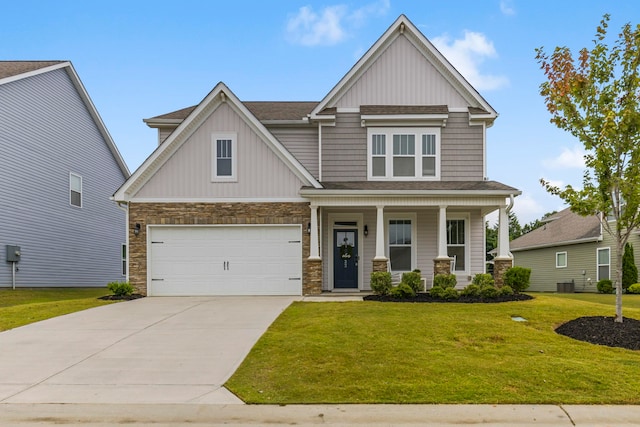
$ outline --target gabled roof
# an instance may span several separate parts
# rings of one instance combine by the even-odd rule
[[[125,177],[130,177],[130,172],[111,136],[78,76],[70,61],[0,61],[0,85],[6,84],[31,77],[36,75],[53,71],[59,69],[64,69],[85,105],[88,111],[117,163]]]
[[[598,241],[602,239],[602,228],[599,216],[595,215],[584,217],[572,212],[569,207],[552,216],[546,224],[510,242],[510,250],[514,252],[533,249],[588,242]]]
[[[383,54],[386,49],[394,40],[402,35],[412,36],[412,41],[416,47],[432,64],[441,74],[444,78],[448,80],[468,103],[472,113],[481,115],[490,120],[497,118],[497,113],[488,103],[417,28],[405,15],[401,15],[365,54],[324,98],[318,104],[311,113],[311,118],[322,118],[324,109],[335,107],[335,102],[354,85],[369,67],[373,63]]]
[[[130,201],[135,194],[189,138],[209,117],[222,103],[228,103],[241,117],[261,138],[272,150],[305,184],[317,188],[321,187],[318,181],[288,151],[266,128],[258,119],[235,95],[224,83],[220,82],[214,88],[188,115],[171,134],[143,163],[133,174],[116,192],[113,197],[117,201]]]

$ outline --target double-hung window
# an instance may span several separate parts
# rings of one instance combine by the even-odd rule
[[[463,219],[452,219],[447,221],[446,227],[447,229],[447,255],[453,259],[453,269],[452,273],[466,271],[466,256],[467,250],[466,227],[465,228],[466,221]]]
[[[388,234],[389,256],[392,271],[412,271],[412,266],[413,255],[412,246],[412,221],[409,219],[393,219],[388,221]]]
[[[566,268],[567,266],[567,253],[566,251],[564,252],[556,252],[556,268]]]
[[[70,173],[69,188],[70,186],[70,205],[78,207],[82,207],[82,177],[79,175],[74,173]]]
[[[610,279],[610,248],[597,248],[597,281],[608,279]]]
[[[373,180],[435,180],[440,178],[440,128],[375,128],[368,128],[368,179]]]
[[[236,134],[213,134],[212,139],[212,181],[237,181],[237,153]]]

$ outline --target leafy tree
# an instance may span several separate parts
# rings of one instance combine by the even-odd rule
[[[522,234],[525,234],[545,225],[546,224],[546,220],[551,217],[557,213],[557,211],[554,211],[547,213],[540,219],[538,219],[527,224],[522,227]]]
[[[569,185],[562,189],[541,178],[541,184],[552,194],[557,195],[570,205],[572,211],[584,216],[600,213],[603,226],[616,242],[617,249],[615,286],[616,290],[616,322],[622,322],[622,256],[624,247],[631,233],[640,223],[640,66],[640,24],[634,28],[628,23],[622,27],[617,39],[610,45],[605,42],[610,15],[604,15],[597,29],[591,50],[583,47],[575,61],[569,47],[556,47],[550,56],[541,48],[536,49],[536,58],[547,79],[540,87],[540,93],[545,99],[547,109],[552,115],[551,122],[579,139],[585,148],[585,169],[582,190]]]
[[[630,287],[628,286],[638,283],[638,270],[635,264],[635,260],[633,246],[628,243],[625,246],[624,254],[622,260],[622,288],[626,290]]]

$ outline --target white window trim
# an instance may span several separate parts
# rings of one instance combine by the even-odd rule
[[[412,225],[411,234],[411,270],[404,271],[394,270],[394,272],[399,273],[412,271],[420,267],[417,267],[417,250],[418,246],[417,237],[417,213],[401,213],[391,212],[389,213],[385,213],[384,218],[385,255],[389,261],[389,266],[391,260],[390,255],[389,234],[389,222],[392,220],[410,220]]]
[[[471,268],[470,264],[471,256],[470,252],[471,252],[470,218],[469,214],[457,214],[453,213],[453,214],[447,216],[446,220],[464,220],[465,244],[464,243],[465,253],[465,270],[460,270],[452,271],[452,274],[461,275],[470,275]],[[450,244],[446,243],[446,247],[448,248]]]
[[[70,171],[69,178],[69,204],[73,207],[78,208],[82,208],[83,206],[83,179],[81,175],[71,172]],[[75,191],[71,189],[71,181],[72,177],[76,177],[80,179],[80,204],[79,206],[72,203],[71,191]]]
[[[568,264],[568,258],[566,250],[561,252],[556,252],[555,257],[556,255],[556,268],[567,268]],[[560,265],[558,261],[558,256],[564,254],[565,258],[565,263],[564,265]]]
[[[441,129],[437,127],[367,127],[367,172],[368,180],[410,181],[429,181],[440,180],[441,168]],[[393,176],[393,134],[410,134],[415,135],[415,176],[401,177],[397,177]],[[422,176],[422,160],[423,156],[422,147],[422,134],[433,134],[436,136],[435,175],[426,177]],[[384,134],[386,142],[385,149],[386,162],[385,163],[385,176],[373,176],[373,172],[372,135]]]
[[[598,267],[606,265],[609,267],[609,281],[611,278],[611,251],[610,247],[605,247],[601,248],[597,248],[596,255],[596,271],[597,281],[601,281],[600,274],[600,268]],[[599,261],[600,260],[599,253],[603,250],[607,250],[608,252],[608,264],[600,264]]]
[[[211,182],[237,182],[237,162],[238,156],[237,137],[237,133],[214,133],[211,137]],[[231,162],[232,174],[229,176],[217,176],[217,140],[221,140],[219,139],[231,140],[232,153],[231,158]]]

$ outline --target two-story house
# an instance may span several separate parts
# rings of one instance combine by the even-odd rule
[[[113,193],[130,175],[127,167],[72,64],[67,61],[0,61],[0,187],[0,248],[3,258],[0,264],[0,287],[104,287],[110,281],[126,280],[126,212],[110,199]]]
[[[456,273],[459,287],[468,284],[473,274],[485,272],[484,216],[492,211],[500,210],[500,245],[496,262],[497,282],[510,263],[508,235],[508,208],[520,190],[486,179],[486,129],[492,125],[498,114],[403,14],[320,102],[243,102],[223,83],[219,83],[198,105],[144,120],[150,127],[158,129],[159,146],[113,197],[128,206],[130,280],[140,292],[155,295],[315,294],[322,291],[369,290],[370,272],[391,270],[393,274],[419,269],[430,282],[436,273]]]

